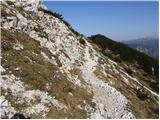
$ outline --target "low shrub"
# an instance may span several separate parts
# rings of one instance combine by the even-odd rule
[[[148,93],[145,93],[143,86],[142,88],[140,88],[138,89],[136,95],[137,93],[137,96],[139,99],[144,100],[148,99],[149,97]]]
[[[7,50],[9,50],[11,48],[12,38],[4,37],[3,39],[2,37],[1,43],[2,49]]]
[[[120,57],[118,56],[117,56],[113,58],[115,61],[121,63],[122,61]]]
[[[71,28],[71,25],[66,21],[62,19],[63,23],[70,28]]]
[[[63,16],[60,14],[56,12],[52,13],[54,12],[50,11],[48,12],[55,17],[60,19],[63,20]]]
[[[77,36],[81,35],[80,34],[80,33],[76,31],[71,27],[70,26],[70,30]]]
[[[12,1],[7,1],[5,2],[9,5],[14,5]]]
[[[79,42],[84,45],[86,43],[84,39],[82,37],[81,39],[80,37]]]
[[[129,68],[125,68],[126,72],[130,75],[134,74],[133,73],[133,71]]]

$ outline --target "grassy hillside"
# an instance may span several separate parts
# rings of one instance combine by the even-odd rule
[[[92,42],[97,45],[101,47],[102,49],[103,54],[108,55],[106,56],[112,57],[112,54],[108,54],[110,53],[106,52],[106,48],[110,50],[113,54],[118,56],[119,57],[115,59],[116,61],[121,62],[121,60],[131,63],[133,63],[137,64],[146,72],[151,75],[153,75],[157,77],[158,78],[159,69],[159,65],[158,61],[144,54],[137,51],[122,43],[114,41],[102,35],[98,34],[96,35],[94,35],[88,38],[92,41],[90,42]],[[154,67],[154,72],[153,70]]]

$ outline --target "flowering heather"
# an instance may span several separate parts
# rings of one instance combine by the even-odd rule
[[[7,46],[11,44],[11,40],[13,39],[6,37],[2,38],[1,44],[3,46],[1,47],[6,46]]]
[[[60,80],[61,78],[61,76],[59,72],[57,70],[56,73],[53,74],[52,80]]]

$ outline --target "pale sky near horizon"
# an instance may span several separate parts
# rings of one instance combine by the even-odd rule
[[[158,1],[131,1],[133,2],[126,1],[120,2],[112,1],[102,1],[100,2],[96,1],[92,2],[82,1],[76,2],[78,1],[72,1],[68,2],[62,1],[44,1],[44,3],[47,7],[50,10],[55,11],[63,15],[64,19],[69,22],[74,29],[83,34],[88,36],[96,34],[102,34],[114,40],[120,41],[125,40],[129,40],[144,37],[157,37],[159,33],[159,22],[158,5]]]

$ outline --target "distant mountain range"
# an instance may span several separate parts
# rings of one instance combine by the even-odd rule
[[[138,39],[125,41],[121,41],[124,43],[135,49],[148,55],[158,60],[159,58],[159,39],[157,38],[140,38]]]

